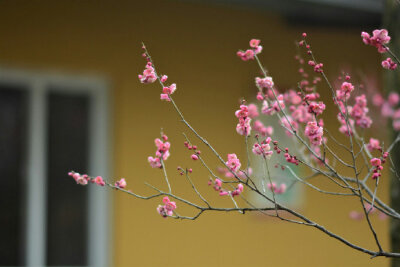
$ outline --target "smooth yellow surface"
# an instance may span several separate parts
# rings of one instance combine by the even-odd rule
[[[170,137],[172,157],[166,163],[174,193],[197,201],[185,180],[175,170],[177,165],[194,168],[192,178],[206,196],[216,200],[215,194],[206,184],[208,175],[197,162],[189,161],[189,152],[184,149],[182,132],[189,132],[179,121],[171,105],[159,100],[160,89],[157,84],[141,85],[136,77],[143,69],[145,62],[140,56],[140,41],[146,42],[160,73],[167,74],[172,82],[176,82],[178,89],[174,96],[188,120],[225,157],[227,153],[237,152],[243,163],[245,158],[243,140],[235,131],[236,120],[234,113],[242,96],[249,98],[255,93],[254,78],[259,72],[254,62],[241,62],[235,55],[238,48],[248,48],[248,40],[255,37],[261,39],[264,50],[261,58],[278,86],[285,88],[295,85],[298,80],[297,65],[293,58],[295,54],[294,40],[299,39],[302,32],[306,31],[316,55],[325,65],[326,72],[334,79],[343,66],[363,71],[378,70],[379,56],[374,49],[362,44],[359,30],[287,25],[282,19],[273,14],[246,9],[158,0],[154,1],[39,1],[1,1],[0,6],[0,65],[17,68],[40,69],[55,69],[62,72],[97,73],[111,79],[113,92],[112,117],[114,176],[126,178],[130,189],[143,194],[152,192],[142,184],[146,182],[166,189],[160,170],[151,169],[145,159],[154,153],[153,139],[159,136],[161,126]],[[162,220],[154,209],[162,200],[141,201],[116,192],[114,202],[113,242],[110,246],[114,266],[388,266],[388,260],[380,258],[372,260],[366,255],[355,251],[314,229],[282,222],[262,216],[206,212],[197,221]],[[331,197],[306,189],[303,211],[309,217],[349,240],[372,249],[377,248],[365,223],[348,220],[348,212],[356,208],[359,202],[339,197]],[[388,222],[372,219],[384,247],[388,248]],[[192,135],[188,135],[199,146],[211,167],[217,166],[217,160]],[[326,119],[326,125],[336,131],[336,112]],[[178,203],[181,214],[193,215],[194,211],[186,209]],[[386,196],[387,184],[382,181],[379,195]],[[323,87],[323,99],[330,100],[330,93]],[[322,179],[317,183],[328,189],[333,189]],[[220,200],[221,205],[232,205]]]

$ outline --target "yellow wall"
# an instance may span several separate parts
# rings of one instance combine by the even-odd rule
[[[255,91],[253,80],[258,71],[254,63],[243,63],[234,55],[238,48],[247,48],[249,38],[260,38],[265,49],[262,59],[278,85],[286,86],[295,85],[298,79],[297,66],[292,58],[295,52],[293,42],[303,31],[307,31],[316,54],[325,64],[325,71],[333,76],[344,63],[363,70],[377,69],[379,58],[375,50],[362,44],[358,30],[294,26],[287,25],[278,16],[253,10],[158,0],[154,1],[39,1],[1,1],[0,6],[0,65],[19,68],[52,69],[68,72],[98,73],[111,79],[113,88],[113,164],[115,177],[126,177],[131,190],[145,194],[152,192],[143,185],[145,181],[164,188],[161,171],[149,168],[146,158],[154,153],[153,139],[158,136],[161,126],[170,137],[172,155],[167,165],[174,193],[191,198],[191,189],[175,170],[177,165],[193,167],[193,180],[208,197],[215,195],[206,185],[208,176],[198,163],[188,160],[189,154],[184,150],[181,132],[188,132],[178,121],[171,105],[159,100],[160,88],[156,85],[143,85],[138,82],[137,74],[142,71],[145,63],[141,56],[140,41],[146,43],[161,73],[168,74],[171,82],[176,82],[178,87],[175,98],[188,119],[224,156],[235,151],[244,159],[242,140],[235,132],[236,119],[233,114],[242,96],[251,96]],[[115,266],[370,266],[386,266],[389,262],[382,258],[370,260],[368,256],[352,250],[316,230],[254,215],[242,216],[238,214],[207,213],[194,222],[161,219],[155,210],[160,200],[140,201],[116,192],[114,202],[113,243],[110,248]],[[348,220],[348,212],[357,206],[357,201],[325,196],[307,189],[303,212],[351,241],[375,250],[374,243],[365,223]],[[373,219],[384,246],[388,247],[388,223]],[[206,159],[215,167],[216,160],[204,147],[200,146]],[[387,188],[383,182],[380,194],[385,195]],[[324,98],[329,99],[328,91],[323,91]]]

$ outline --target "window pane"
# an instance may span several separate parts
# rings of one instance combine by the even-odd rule
[[[0,265],[3,266],[7,265],[20,266],[24,264],[25,236],[24,224],[25,220],[25,177],[26,165],[24,156],[26,147],[27,107],[27,93],[19,88],[15,88],[5,85],[0,84],[0,171],[1,175],[0,200],[2,207],[0,214]]]
[[[71,170],[83,173],[87,173],[88,165],[88,124],[89,100],[88,96],[78,95],[72,95],[57,93],[49,93],[48,98],[48,166],[47,189],[48,199],[47,236],[47,265],[87,265],[87,217],[88,187],[79,186],[66,174]]]

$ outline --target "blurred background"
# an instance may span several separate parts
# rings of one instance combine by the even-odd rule
[[[178,195],[197,201],[189,186],[176,170],[177,165],[193,168],[193,181],[206,196],[221,205],[233,205],[218,198],[207,185],[208,173],[196,162],[191,161],[189,152],[183,146],[183,131],[201,149],[205,158],[212,168],[218,167],[218,161],[182,126],[171,104],[159,101],[160,87],[156,84],[142,85],[136,76],[144,70],[145,61],[141,56],[141,41],[145,43],[155,61],[158,71],[169,76],[169,82],[178,83],[174,98],[189,121],[223,155],[236,152],[244,160],[245,152],[243,140],[235,131],[236,121],[234,114],[242,98],[253,101],[256,91],[253,78],[260,74],[255,62],[243,62],[235,56],[238,49],[247,49],[250,38],[260,39],[264,49],[260,57],[279,88],[295,88],[301,77],[294,57],[297,53],[295,42],[306,31],[316,57],[324,64],[325,73],[334,80],[344,69],[360,76],[368,76],[380,91],[380,55],[372,48],[361,43],[360,32],[380,27],[384,1],[372,0],[206,0],[99,1],[0,1],[0,167],[2,185],[0,189],[0,266],[388,266],[389,260],[382,258],[372,260],[366,255],[351,249],[314,229],[286,223],[257,214],[207,213],[195,221],[164,220],[155,212],[162,199],[143,201],[96,186],[79,187],[67,174],[70,170],[115,180],[125,176],[129,189],[144,195],[153,193],[144,182],[166,189],[161,171],[150,167],[146,158],[155,153],[154,138],[159,137],[161,128],[171,138],[171,158],[166,162],[173,190]],[[375,249],[375,244],[365,222],[349,220],[349,211],[359,209],[357,200],[327,196],[305,188],[298,191],[289,203],[311,218],[356,244]],[[385,248],[389,247],[388,222],[374,217],[373,222]],[[334,112],[325,116],[325,123],[335,131],[339,125]],[[388,199],[388,184],[383,180],[378,192],[384,201]],[[191,216],[196,212],[177,203],[181,214]],[[331,185],[325,180],[315,182],[329,189]],[[322,90],[322,99],[330,100],[329,94]]]

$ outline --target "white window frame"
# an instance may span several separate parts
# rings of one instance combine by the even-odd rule
[[[90,98],[89,120],[89,164],[88,168],[89,174],[109,177],[110,169],[109,155],[111,150],[110,135],[108,126],[110,113],[109,105],[110,99],[108,88],[108,82],[103,78],[93,76],[71,75],[62,75],[57,73],[35,72],[4,68],[0,67],[0,82],[12,85],[21,85],[28,91],[28,103],[27,160],[26,216],[27,220],[26,227],[26,266],[46,266],[46,249],[47,197],[46,190],[47,150],[46,121],[47,109],[46,97],[47,93],[56,91],[68,94],[85,94]],[[111,230],[110,210],[112,205],[108,190],[101,190],[97,187],[90,186],[88,193],[88,249],[88,266],[104,267],[112,265],[109,249],[111,242]]]

